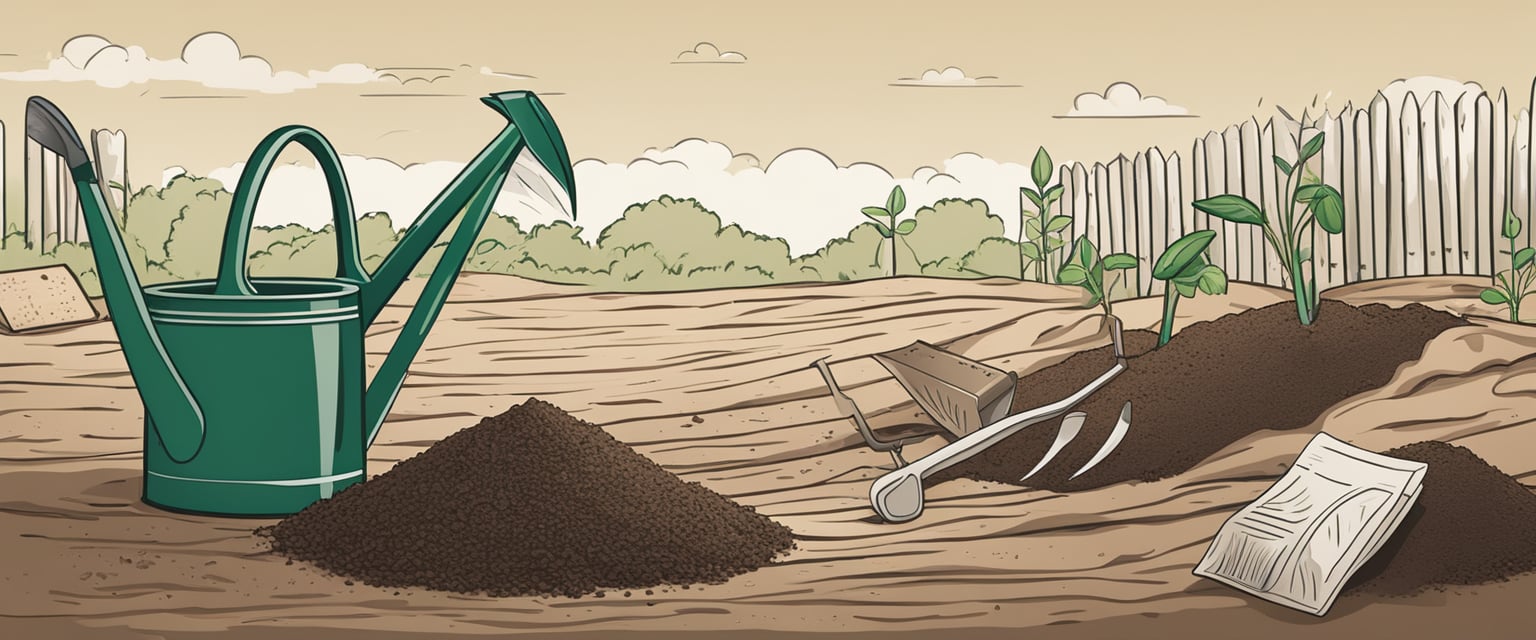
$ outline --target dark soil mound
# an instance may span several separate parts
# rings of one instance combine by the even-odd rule
[[[1401,364],[1419,358],[1426,342],[1444,330],[1466,323],[1455,316],[1415,304],[1397,309],[1378,304],[1356,307],[1335,301],[1323,301],[1313,326],[1300,325],[1293,302],[1286,302],[1185,326],[1164,347],[1149,351],[1146,332],[1128,332],[1127,344],[1144,350],[1129,360],[1128,369],[1075,408],[1089,416],[1076,440],[1025,485],[1059,491],[1083,490],[1131,480],[1153,481],[1186,471],[1222,448],[1254,432],[1265,429],[1286,430],[1307,426],[1329,407],[1349,397],[1385,385]],[[940,474],[936,482],[962,477],[1014,484],[1044,455],[1055,436],[1059,421],[1033,427]],[[1108,370],[1114,362],[1109,346],[1079,354],[1019,380],[1014,407],[1036,407],[1063,399]],[[1096,467],[1073,481],[1067,479],[1103,445],[1126,401],[1132,401],[1132,426],[1119,447]]]
[[[1345,592],[1379,595],[1406,595],[1429,588],[1495,582],[1536,569],[1536,495],[1465,448],[1429,440],[1386,451],[1386,455],[1429,464],[1419,498],[1391,539],[1357,573]]]
[[[763,566],[794,545],[789,529],[698,484],[683,481],[596,427],[542,401],[532,400],[454,434],[376,478],[353,486],[285,519],[266,532],[276,552],[376,586],[416,587],[499,596],[554,594],[575,596],[601,589],[635,589],[667,584],[714,583]]]

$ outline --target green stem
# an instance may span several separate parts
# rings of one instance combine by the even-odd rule
[[[1295,301],[1299,320],[1303,326],[1312,324],[1314,317],[1310,294],[1300,272],[1299,253],[1293,249],[1292,256],[1293,264],[1290,269],[1290,275],[1293,285],[1293,297]]]
[[[1174,317],[1179,295],[1176,288],[1172,282],[1167,282],[1165,285],[1164,310],[1158,345],[1160,347],[1168,343],[1171,338],[1171,329],[1174,322]]]

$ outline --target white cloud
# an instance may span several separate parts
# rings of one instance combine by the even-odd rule
[[[1418,76],[1411,78],[1395,80],[1380,90],[1380,94],[1387,100],[1394,110],[1402,104],[1406,98],[1407,94],[1412,93],[1421,105],[1425,104],[1434,93],[1440,93],[1448,104],[1454,104],[1463,97],[1473,99],[1484,92],[1484,88],[1476,82],[1466,82],[1435,76]]]
[[[735,51],[723,51],[711,42],[699,42],[693,49],[680,52],[672,64],[694,63],[735,64],[745,63],[748,59],[742,53]]]
[[[1187,108],[1167,103],[1163,98],[1155,96],[1144,96],[1138,88],[1128,82],[1117,82],[1108,86],[1103,94],[1090,92],[1081,94],[1075,98],[1073,108],[1064,117],[1080,117],[1103,118],[1113,117],[1134,118],[1159,117],[1190,117]]]
[[[937,167],[925,167],[898,179],[878,165],[867,163],[841,165],[815,149],[793,149],[782,153],[760,168],[754,156],[735,153],[722,143],[691,139],[664,149],[650,149],[628,163],[586,159],[574,164],[580,209],[576,223],[584,228],[583,237],[592,241],[631,204],[648,201],[662,194],[697,199],[726,223],[738,223],[749,230],[785,238],[795,254],[810,253],[864,221],[860,207],[881,204],[893,185],[903,185],[912,212],[941,198],[982,198],[1003,220],[1009,234],[1017,233],[1018,187],[1029,181],[1026,165],[1002,163],[970,153],[954,156]],[[457,162],[433,162],[402,167],[382,158],[342,157],[358,212],[388,211],[397,226],[404,227],[464,165]],[[329,207],[323,176],[313,167],[292,164],[275,167],[259,200],[256,223],[269,226],[297,222],[315,229],[329,222]],[[568,218],[511,179],[494,209],[517,218],[524,228]],[[237,183],[241,164],[207,172],[231,188]],[[526,156],[519,159],[525,168],[531,165]]]
[[[933,87],[1017,87],[1021,85],[999,83],[996,76],[984,76],[970,77],[960,68],[951,66],[941,70],[931,69],[925,70],[921,76],[914,78],[900,78],[890,84],[894,86]]]
[[[115,88],[154,81],[187,81],[214,88],[250,90],[268,93],[285,93],[326,84],[361,84],[381,80],[381,73],[362,64],[350,63],[336,65],[327,70],[295,71],[275,70],[264,58],[242,54],[237,43],[227,33],[207,32],[189,39],[176,59],[151,58],[143,48],[132,45],[122,46],[96,35],[76,36],[64,44],[61,56],[50,60],[47,68],[0,73],[0,79],[16,81],[53,81],[66,82],[89,81],[104,87]]]

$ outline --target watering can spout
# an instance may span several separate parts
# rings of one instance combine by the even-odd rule
[[[205,426],[203,412],[169,357],[149,316],[139,282],[96,176],[91,160],[73,125],[56,106],[44,98],[34,96],[28,100],[25,119],[26,137],[63,158],[80,195],[80,202],[100,283],[114,327],[135,383],[144,402],[146,415],[167,454],[178,463],[193,459],[204,442]]]
[[[422,345],[425,334],[444,304],[457,274],[479,234],[518,154],[527,149],[565,193],[574,219],[576,208],[574,173],[563,136],[545,106],[532,91],[509,91],[491,94],[480,100],[509,120],[502,132],[474,158],[419,216],[363,288],[362,321],[365,326],[372,322],[409,273],[408,269],[420,260],[451,219],[463,211],[464,219],[451,238],[437,268],[430,275],[419,302],[403,326],[400,337],[368,386],[365,401],[365,443],[371,445],[403,384],[408,365]]]

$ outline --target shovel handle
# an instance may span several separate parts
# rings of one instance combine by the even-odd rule
[[[290,125],[272,131],[253,151],[241,175],[232,200],[215,287],[215,295],[256,295],[247,275],[249,235],[261,189],[279,155],[288,144],[297,142],[311,153],[324,174],[328,187],[337,242],[337,276],[359,284],[368,282],[369,278],[361,263],[353,203],[339,156],[327,139],[315,129],[300,125]]]

